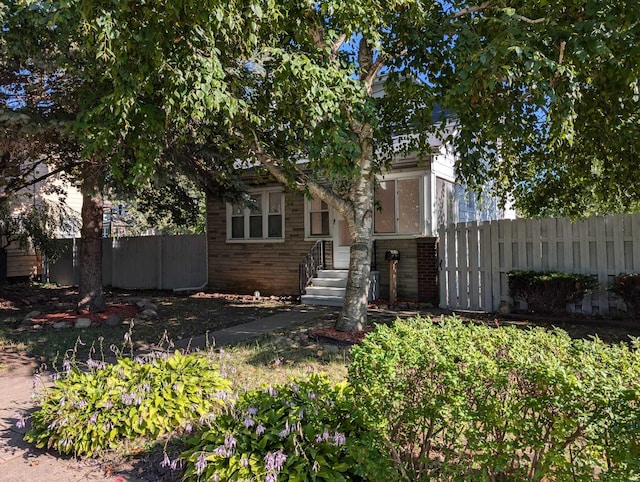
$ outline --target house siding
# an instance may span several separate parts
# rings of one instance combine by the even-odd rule
[[[42,261],[41,257],[31,250],[13,249],[7,249],[7,279],[18,279],[31,278],[39,276],[42,274]]]
[[[418,282],[416,240],[414,239],[377,239],[375,243],[375,252],[377,269],[380,273],[380,294],[381,298],[389,298],[389,261],[385,261],[385,252],[389,250],[399,250],[400,258],[397,265],[397,295],[398,299],[408,301],[416,301],[418,297],[417,280]]]
[[[234,292],[244,294],[251,294],[257,291],[264,295],[299,295],[299,265],[316,241],[305,241],[304,216],[304,199],[301,194],[285,192],[285,229],[284,242],[250,242],[246,243],[226,242],[226,203],[208,200],[207,207],[208,280],[208,287],[223,292]],[[327,241],[325,256],[328,267],[331,267],[331,242]]]

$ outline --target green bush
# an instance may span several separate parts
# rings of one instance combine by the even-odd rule
[[[91,455],[100,449],[113,448],[124,439],[143,437],[154,439],[158,436],[197,420],[220,407],[230,385],[209,362],[205,357],[197,354],[183,355],[176,351],[173,355],[150,356],[146,359],[119,358],[114,365],[92,362],[90,372],[82,372],[76,367],[68,367],[67,373],[57,380],[54,386],[46,390],[41,401],[41,407],[32,415],[32,427],[25,436],[26,440],[42,447],[54,448],[62,453],[72,453],[78,455]]]
[[[542,313],[561,313],[566,311],[566,304],[578,302],[583,298],[584,294],[597,288],[598,282],[596,277],[589,275],[564,273],[548,271],[543,272],[531,271],[510,271],[508,275],[508,279],[510,295],[514,298],[520,297],[526,301],[530,311]]]
[[[448,480],[498,481],[505,480],[553,480],[592,481],[597,471],[599,480],[631,481],[640,479],[640,356],[636,348],[624,344],[608,346],[600,341],[573,341],[563,331],[528,330],[466,326],[457,319],[443,319],[439,325],[427,319],[416,318],[405,322],[397,321],[392,327],[380,326],[352,351],[349,379],[354,391],[355,402],[362,412],[366,422],[380,434],[404,479],[413,481]]]
[[[186,462],[185,480],[241,481],[249,480],[282,481],[301,481],[396,480],[389,470],[389,460],[377,449],[376,435],[364,429],[346,383],[332,386],[326,377],[312,375],[307,381],[293,380],[288,384],[248,392],[242,395],[236,403],[216,418],[212,425],[200,433],[187,439],[187,449],[182,456]]]
[[[614,293],[622,298],[636,317],[640,317],[640,274],[620,274],[615,277],[610,289]]]

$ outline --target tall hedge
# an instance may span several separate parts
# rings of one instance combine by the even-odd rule
[[[406,480],[472,480],[476,481],[551,480],[592,481],[597,473],[599,480],[631,481],[640,479],[640,358],[636,344],[607,345],[599,340],[572,340],[565,332],[558,330],[503,328],[467,325],[454,318],[438,322],[417,318],[405,322],[397,321],[392,327],[380,326],[360,346],[353,349],[349,377],[357,404],[364,412],[369,425],[377,430]]]

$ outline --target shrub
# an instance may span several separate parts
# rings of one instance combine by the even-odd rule
[[[325,377],[313,375],[307,380],[293,380],[288,384],[251,391],[241,395],[236,404],[218,416],[212,425],[186,441],[188,449],[182,454],[187,463],[184,479],[226,481],[262,480],[269,481],[282,480],[299,481],[394,480],[389,471],[389,464],[377,448],[374,434],[365,430],[350,397],[350,389],[344,382],[333,387]]]
[[[73,453],[77,455],[91,455],[100,449],[113,448],[124,439],[143,437],[153,439],[178,427],[198,419],[222,405],[222,399],[230,385],[204,357],[197,354],[183,355],[176,351],[173,355],[164,354],[143,359],[119,358],[114,365],[91,361],[89,373],[81,371],[76,367],[68,367],[67,373],[57,380],[54,386],[45,390],[40,408],[32,415],[32,427],[25,436],[26,440],[42,447],[54,448],[62,453]]]
[[[528,330],[466,326],[456,319],[443,319],[440,325],[417,317],[405,322],[397,321],[392,327],[380,326],[353,350],[349,374],[356,403],[364,413],[366,423],[377,429],[405,480],[461,480],[488,481],[511,480],[593,480],[595,471],[599,472],[599,480],[637,480],[640,475],[640,354],[625,344],[609,346],[596,339],[591,341],[573,341],[563,331]]]
[[[530,311],[545,313],[560,313],[566,311],[566,304],[580,301],[586,293],[597,288],[598,284],[596,277],[589,275],[564,273],[548,271],[543,272],[531,271],[510,271],[508,275],[508,279],[510,294],[513,298],[520,297],[526,301]]]
[[[640,274],[620,274],[615,277],[613,282],[609,290],[621,297],[637,317],[640,317]]]

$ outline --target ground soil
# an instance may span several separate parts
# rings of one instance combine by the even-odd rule
[[[155,321],[155,329],[160,329],[176,320],[187,335],[201,334],[207,331],[241,323],[289,309],[295,300],[270,297],[259,299],[249,296],[206,292],[176,294],[163,291],[130,292],[119,290],[105,290],[108,307],[107,312],[91,315],[76,312],[72,307],[78,292],[70,288],[56,288],[21,285],[0,287],[0,313],[6,317],[13,316],[16,322],[28,312],[34,310],[42,311],[44,315],[34,318],[37,323],[48,325],[61,320],[72,321],[79,316],[89,317],[98,324],[111,314],[117,314],[124,318],[134,316],[138,309],[134,303],[135,299],[144,298],[159,305],[160,319]],[[557,327],[566,331],[574,338],[587,338],[597,336],[608,342],[628,341],[630,336],[640,337],[640,321],[627,318],[617,318],[570,316],[539,316],[533,313],[502,315],[462,312],[456,314],[469,322],[497,326],[512,325],[524,328],[534,326]],[[179,480],[179,475],[161,467],[162,452],[153,450],[132,458],[124,460],[115,454],[111,463],[109,454],[101,460],[107,470],[135,474],[137,481],[170,481]],[[403,318],[417,315],[435,318],[451,315],[451,312],[407,303],[390,307],[381,302],[371,307],[369,318],[372,323],[389,323],[398,317]],[[311,327],[305,327],[309,336],[323,343],[335,343],[343,346],[358,343],[365,337],[366,331],[354,333],[338,333],[333,327],[336,314],[332,313],[320,319]],[[13,373],[32,372],[40,362],[14,345],[4,345],[0,337],[0,378]]]

